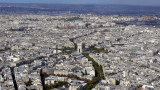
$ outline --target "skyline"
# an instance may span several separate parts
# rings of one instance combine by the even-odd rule
[[[77,1],[73,0],[53,0],[55,1],[51,0],[0,0],[0,3],[38,3],[53,4],[104,4],[108,5],[109,4],[124,5],[133,5],[148,6],[160,6],[160,1],[158,0],[151,0],[153,1],[149,0],[100,0],[102,1],[98,0],[75,0]]]

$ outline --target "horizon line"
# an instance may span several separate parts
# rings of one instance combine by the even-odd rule
[[[160,7],[160,5],[142,5],[128,4],[92,4],[94,3],[90,4],[84,4],[70,3],[12,3],[4,2],[0,2],[0,4],[49,4],[52,5],[53,4],[62,5],[60,4],[65,5],[115,5],[119,6],[117,5],[122,6],[138,6],[151,7]]]

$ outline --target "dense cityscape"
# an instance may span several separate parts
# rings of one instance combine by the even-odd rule
[[[0,77],[0,90],[159,90],[160,88],[160,31],[159,24],[160,17],[155,15],[150,16],[144,15],[99,15],[87,13],[88,14],[74,14],[70,11],[65,12],[58,15],[54,15],[22,14],[1,14],[0,17]]]

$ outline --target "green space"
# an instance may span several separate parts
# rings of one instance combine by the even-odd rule
[[[133,60],[129,60],[131,62],[135,62]]]
[[[107,49],[106,51],[104,47],[98,48],[97,48],[94,46],[89,46],[89,50],[92,50],[94,54],[95,53],[102,53],[100,52],[108,53],[108,51]]]
[[[70,18],[66,18],[65,21],[72,21],[79,20],[83,20],[83,18],[77,17],[74,17]]]
[[[74,38],[71,38],[70,41],[74,43],[74,46],[75,47],[64,47],[58,50],[62,50],[62,52],[69,54],[71,54],[73,50],[76,50],[77,48],[77,44],[75,43],[74,42]]]
[[[8,47],[3,48],[5,49],[0,49],[0,52],[6,51],[11,49]]]
[[[70,21],[83,20],[83,18],[77,17],[73,17],[69,18],[62,18],[58,20]]]
[[[149,68],[148,66],[144,65],[140,65],[140,67]]]
[[[156,72],[160,72],[158,69],[154,68],[149,68],[155,71]]]
[[[28,86],[31,86],[32,85],[32,81],[30,79],[29,81],[25,83],[27,87]]]
[[[54,88],[58,88],[63,86],[64,85],[69,84],[66,82],[61,82],[63,81],[55,82],[55,84],[51,84],[51,85],[44,84],[45,78],[50,76],[46,73],[44,72],[40,74],[42,75],[41,76],[42,82],[44,86],[45,90],[50,90]]]
[[[88,58],[88,60],[93,62],[93,66],[95,70],[95,76],[93,80],[86,82],[87,84],[87,86],[85,90],[90,90],[100,81],[98,80],[104,79],[103,70],[101,65],[98,65],[98,63],[94,61],[94,59],[89,56],[89,53],[83,53],[84,56]]]
[[[114,75],[118,73],[113,72],[111,73],[107,74],[110,75]]]
[[[73,49],[74,50],[76,49],[74,48],[68,47],[64,47],[58,50],[62,50],[62,52],[69,54],[71,54]]]
[[[69,84],[67,82],[57,81],[59,82],[55,82],[55,84],[47,85],[46,83],[45,86],[46,90],[50,90],[55,88],[59,88],[63,86],[64,85]]]

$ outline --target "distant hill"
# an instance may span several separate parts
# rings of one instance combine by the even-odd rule
[[[70,11],[71,13],[78,14],[86,14],[88,13],[100,15],[111,15],[115,14],[124,15],[160,15],[160,7],[144,6],[138,6],[120,5],[84,5],[62,4],[0,4],[0,14],[30,14],[28,13],[37,14],[46,14],[53,15],[64,14]]]

